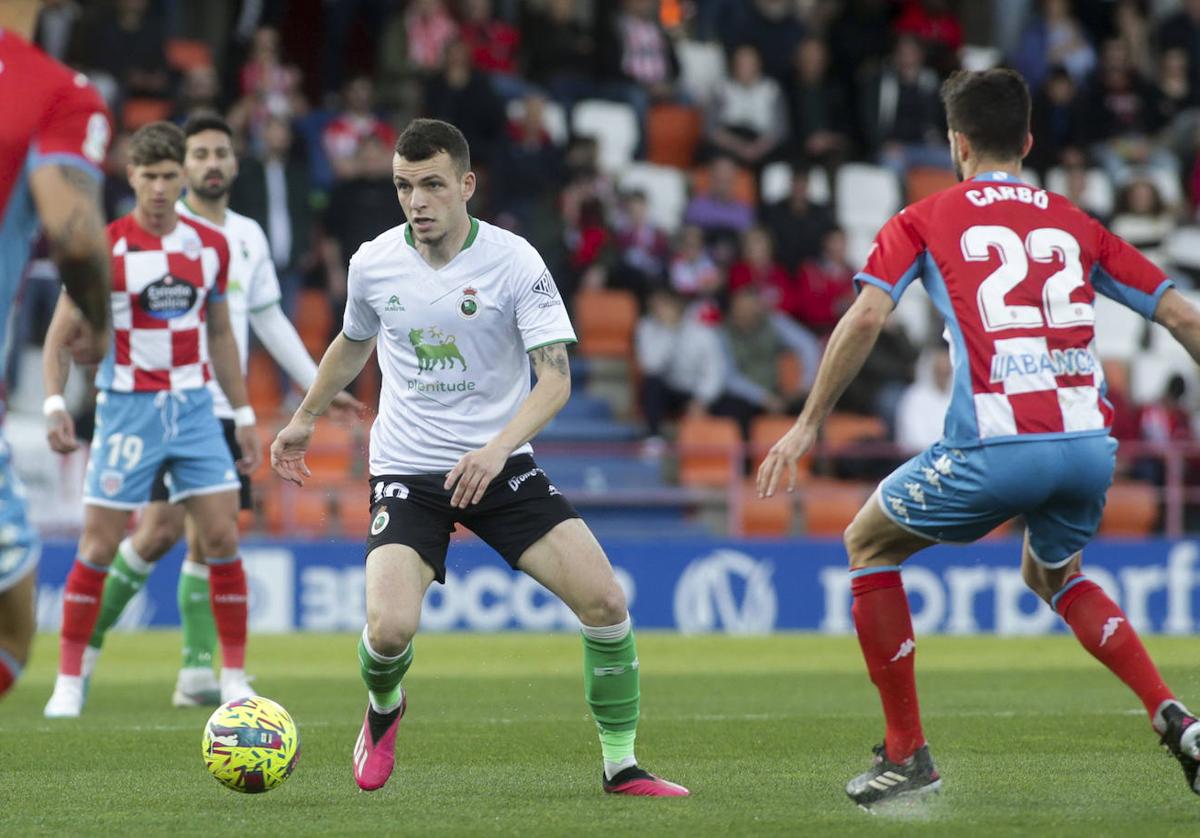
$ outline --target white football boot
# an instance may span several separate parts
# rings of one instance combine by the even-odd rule
[[[207,706],[215,707],[223,703],[221,688],[211,667],[186,667],[180,669],[172,698],[172,706],[178,708],[202,707]]]
[[[220,678],[220,696],[222,704],[252,696],[256,694],[251,686],[243,669],[233,669],[222,667]]]
[[[58,674],[53,692],[44,709],[44,718],[78,718],[81,714],[85,697],[83,677]]]

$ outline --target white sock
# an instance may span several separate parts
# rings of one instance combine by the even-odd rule
[[[85,647],[82,660],[81,675],[86,678],[92,675],[101,652],[101,649],[89,645]]]
[[[380,715],[386,715],[395,711],[404,703],[405,692],[402,684],[400,687],[400,700],[389,706],[382,706],[377,703],[373,694],[368,690],[370,703],[373,710]]]
[[[591,626],[581,623],[581,630],[584,635],[594,640],[609,641],[618,641],[628,635],[631,630],[631,617],[627,614],[626,618],[619,623],[609,626]]]
[[[153,569],[154,565],[145,561],[137,552],[130,537],[126,537],[119,545],[119,550],[127,567],[132,571],[140,576],[148,576]]]
[[[207,565],[203,564],[188,559],[181,565],[181,573],[205,580],[209,580],[209,569]]]
[[[604,761],[604,771],[606,778],[610,780],[619,773],[626,769],[637,765],[636,757],[631,755],[619,761]]]
[[[246,677],[244,669],[238,668],[221,667],[220,680],[222,684],[233,681],[244,681]]]

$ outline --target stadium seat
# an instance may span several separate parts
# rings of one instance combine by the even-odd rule
[[[330,530],[333,516],[330,496],[320,481],[310,480],[302,488],[281,480],[277,480],[262,486],[261,507],[265,527],[272,534],[293,537],[300,535],[323,535]]]
[[[765,204],[771,204],[788,198],[792,188],[793,175],[791,165],[785,161],[776,161],[764,166],[759,181],[759,193],[761,201]],[[828,204],[831,198],[828,174],[825,168],[815,167],[808,171],[808,197],[811,202],[819,204]]]
[[[752,467],[752,474],[756,474],[771,447],[795,424],[795,418],[790,416],[765,414],[754,418],[751,425],[750,448],[750,460]],[[811,450],[798,462],[797,477],[798,483],[806,481],[810,476],[812,456]]]
[[[914,346],[924,346],[940,338],[943,326],[941,318],[937,316],[931,300],[921,283],[913,282],[894,307],[892,316],[903,329]]]
[[[1180,226],[1170,234],[1163,245],[1167,257],[1173,265],[1191,271],[1200,271],[1200,226]]]
[[[319,289],[310,288],[301,290],[297,298],[295,321],[298,332],[308,351],[318,359],[322,356],[328,345],[333,316],[328,295]]]
[[[1114,358],[1128,361],[1141,352],[1143,336],[1146,328],[1146,321],[1138,313],[1115,301],[1097,294],[1094,304],[1095,313],[1096,351],[1101,358]]]
[[[1106,172],[1098,168],[1088,169],[1086,182],[1081,200],[1082,207],[1106,218],[1112,213],[1114,204],[1114,191],[1113,186]],[[1049,191],[1061,194],[1065,193],[1067,184],[1067,172],[1061,167],[1054,167],[1047,172],[1044,186]]]
[[[247,362],[247,385],[249,401],[256,414],[262,417],[272,417],[278,414],[282,401],[278,366],[268,353],[260,347],[250,350]]]
[[[838,220],[842,227],[867,230],[871,236],[901,207],[901,196],[899,186],[893,173],[879,166],[857,163],[849,163],[839,167],[834,186]]]
[[[314,480],[335,482],[366,474],[365,445],[356,428],[339,425],[327,420],[322,420],[317,423],[305,460]]]
[[[822,427],[822,441],[828,446],[836,448],[857,442],[873,442],[886,441],[888,437],[887,425],[880,417],[844,413],[835,411],[828,416]]]
[[[686,173],[674,168],[648,163],[634,162],[623,168],[619,176],[618,186],[623,192],[640,191],[646,194],[649,219],[667,233],[672,235],[679,229],[688,197],[688,183]]]
[[[680,421],[677,439],[679,455],[679,477],[681,485],[693,487],[729,487],[740,472],[739,464],[742,442],[738,425],[733,419],[722,417],[700,416],[687,416]]]
[[[639,142],[639,129],[637,115],[629,104],[596,99],[587,99],[576,104],[572,113],[572,129],[575,134],[593,137],[597,141],[600,167],[607,172],[616,172],[632,161]]]
[[[1152,533],[1158,520],[1159,508],[1158,490],[1154,486],[1134,481],[1117,481],[1110,487],[1099,531],[1102,535],[1135,536],[1143,536]]]
[[[356,481],[350,481],[336,487],[335,492],[335,504],[340,532],[344,538],[365,538],[371,523],[371,507],[368,502],[370,495],[367,481],[364,479]]]
[[[908,171],[906,175],[906,191],[905,200],[909,203],[913,203],[938,192],[958,184],[958,178],[952,170],[930,167],[916,167]]]
[[[799,489],[804,525],[804,531],[807,535],[840,537],[868,498],[874,487],[867,484],[823,478],[812,478]]]
[[[553,100],[544,100],[542,125],[553,143],[560,146],[565,145],[569,134],[565,112],[562,106]],[[506,107],[506,115],[510,121],[519,121],[523,118],[525,109],[524,101],[519,98],[511,99]]]
[[[675,47],[680,66],[681,85],[692,100],[703,106],[709,102],[726,76],[726,59],[724,50],[720,44],[715,42],[702,42],[686,39],[677,43]]]
[[[174,69],[184,73],[195,68],[213,66],[213,58],[211,49],[206,42],[199,40],[173,38],[167,40],[164,45],[167,63]]]
[[[1102,367],[1108,391],[1117,391],[1127,399],[1130,391],[1129,365],[1125,360],[1110,358],[1102,361]]]
[[[601,357],[627,359],[631,357],[633,348],[633,335],[637,321],[638,311],[636,298],[630,291],[603,289],[583,289],[576,295],[574,303],[575,326],[578,332],[580,353],[586,357]]]
[[[686,105],[674,104],[660,104],[651,107],[647,116],[647,159],[652,163],[686,170],[691,167],[702,130],[702,116],[697,109]]]
[[[170,115],[172,107],[170,101],[153,98],[131,98],[126,101],[121,112],[122,125],[124,130],[132,132],[149,123],[166,120]]]
[[[734,195],[737,200],[753,205],[757,204],[757,192],[758,186],[752,171],[738,167],[734,187]],[[706,192],[709,186],[710,174],[707,167],[700,167],[692,171],[691,176],[693,192],[698,195]]]
[[[768,498],[759,498],[755,482],[752,478],[743,483],[734,522],[735,528],[738,535],[749,537],[781,537],[791,533],[795,516],[795,500],[793,495],[785,491],[779,492]]]
[[[786,351],[779,354],[777,361],[777,376],[781,392],[789,396],[800,393],[803,387],[805,371],[803,363],[799,356],[794,351]]]

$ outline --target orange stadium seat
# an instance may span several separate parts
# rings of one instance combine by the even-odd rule
[[[731,481],[739,472],[738,463],[742,446],[740,431],[736,422],[730,418],[705,416],[689,417],[680,420],[677,441],[679,452],[679,478],[682,485],[696,487],[728,487]]]
[[[273,417],[279,412],[282,401],[280,390],[279,370],[275,362],[264,349],[251,349],[247,362],[247,384],[249,400],[256,413],[262,418]]]
[[[805,372],[803,363],[797,354],[791,351],[784,351],[777,358],[777,376],[781,392],[788,397],[801,392]]]
[[[805,534],[820,536],[841,536],[869,496],[872,489],[871,485],[854,482],[822,478],[812,478],[800,490]]]
[[[302,488],[281,480],[276,480],[262,486],[261,507],[265,527],[272,534],[289,536],[323,534],[332,528],[333,518],[330,495],[319,480],[309,479]]]
[[[312,355],[319,359],[323,354],[328,345],[333,316],[328,296],[323,291],[316,289],[304,289],[298,294],[295,318],[296,328],[305,346]]]
[[[760,537],[788,535],[792,530],[795,509],[794,496],[785,491],[776,493],[772,498],[758,498],[755,481],[751,479],[744,483],[741,489],[740,504],[736,521],[738,533],[743,536],[756,536]]]
[[[172,38],[165,41],[165,52],[168,65],[182,73],[200,67],[209,67],[213,65],[212,51],[207,43],[199,40]]]
[[[911,204],[939,191],[956,185],[958,181],[954,172],[946,169],[926,167],[917,167],[908,171],[906,175],[906,201]]]
[[[172,107],[170,101],[152,98],[132,98],[127,100],[122,109],[121,118],[124,129],[128,131],[134,131],[147,124],[158,121],[166,120],[170,115]]]
[[[887,440],[888,436],[886,424],[879,417],[836,412],[829,415],[822,427],[822,439],[828,445],[835,448],[862,441],[871,441],[875,442]]]
[[[737,200],[753,205],[757,203],[757,194],[758,184],[753,172],[743,168],[739,168],[735,179],[734,194]],[[693,171],[691,177],[694,194],[702,194],[707,191],[709,183],[709,173],[707,168],[698,168]]]
[[[686,170],[692,166],[696,148],[701,137],[702,121],[700,112],[694,107],[675,104],[662,104],[651,107],[647,117],[647,160],[652,163]]]
[[[345,480],[356,474],[365,474],[365,447],[355,429],[342,426],[327,420],[321,420],[317,424],[305,461],[313,477],[322,481],[335,482]]]
[[[760,415],[752,420],[750,442],[750,458],[752,466],[752,473],[756,474],[771,447],[792,427],[795,421],[794,417],[783,415]],[[811,470],[812,454],[810,450],[798,463],[797,476],[798,482],[802,482],[808,478]]]
[[[336,504],[338,520],[342,536],[348,538],[365,538],[371,522],[371,508],[369,502],[369,486],[365,478],[361,480],[349,481],[336,488]]]
[[[1099,529],[1100,533],[1106,535],[1131,536],[1144,536],[1154,531],[1159,515],[1159,502],[1158,491],[1154,486],[1134,481],[1117,481],[1110,487]]]
[[[578,331],[580,354],[586,357],[630,358],[633,350],[633,336],[637,321],[638,311],[636,298],[630,291],[602,289],[583,289],[575,296],[574,313],[575,326]]]

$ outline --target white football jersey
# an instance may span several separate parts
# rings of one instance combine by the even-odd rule
[[[276,304],[281,300],[280,286],[271,256],[268,241],[260,225],[251,218],[227,209],[224,225],[218,225],[200,216],[188,206],[186,198],[181,198],[175,206],[178,213],[214,227],[224,234],[228,243],[230,256],[226,297],[228,303],[232,327],[237,345],[243,378],[248,370],[249,314]],[[231,420],[234,412],[214,376],[209,382],[216,417]]]
[[[444,267],[435,271],[416,250],[406,223],[362,245],[350,261],[343,331],[347,338],[362,341],[378,335],[377,351],[383,379],[379,413],[370,433],[370,475],[441,473],[449,471],[465,453],[485,446],[512,418],[532,388],[528,351],[546,344],[575,341],[575,335],[552,276],[537,251],[523,238],[474,218],[463,249]],[[527,443],[513,453],[531,452]]]

